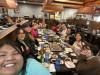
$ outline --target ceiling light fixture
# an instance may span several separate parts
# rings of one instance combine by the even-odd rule
[[[26,3],[26,1],[23,1],[23,3]]]

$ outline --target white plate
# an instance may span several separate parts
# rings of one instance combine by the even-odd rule
[[[74,51],[70,48],[65,48],[65,53],[73,52]]]
[[[68,68],[75,68],[76,67],[74,63],[70,61],[65,61],[65,66]]]
[[[71,56],[76,56],[76,54],[75,53],[71,53]]]

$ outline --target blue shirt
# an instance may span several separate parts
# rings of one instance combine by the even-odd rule
[[[55,62],[56,65],[60,65],[60,63],[61,59],[59,58],[57,58]]]
[[[51,75],[48,69],[46,68],[40,63],[34,59],[30,58],[28,58],[27,61],[26,71],[25,75]],[[21,74],[20,73],[20,75],[21,75]]]
[[[45,59],[49,59],[49,53],[45,53]]]

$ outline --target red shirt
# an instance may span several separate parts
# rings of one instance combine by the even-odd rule
[[[39,37],[38,36],[38,30],[33,28],[32,27],[31,32],[32,36],[35,38]]]
[[[54,32],[58,32],[58,27],[56,26],[52,26],[52,29]]]

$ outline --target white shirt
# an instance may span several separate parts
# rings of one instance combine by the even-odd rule
[[[80,55],[81,51],[82,45],[84,45],[84,43],[80,41],[80,42],[75,41],[73,45],[75,53],[78,55]]]
[[[66,29],[62,31],[61,34],[62,36],[66,36],[67,34],[67,29]]]

